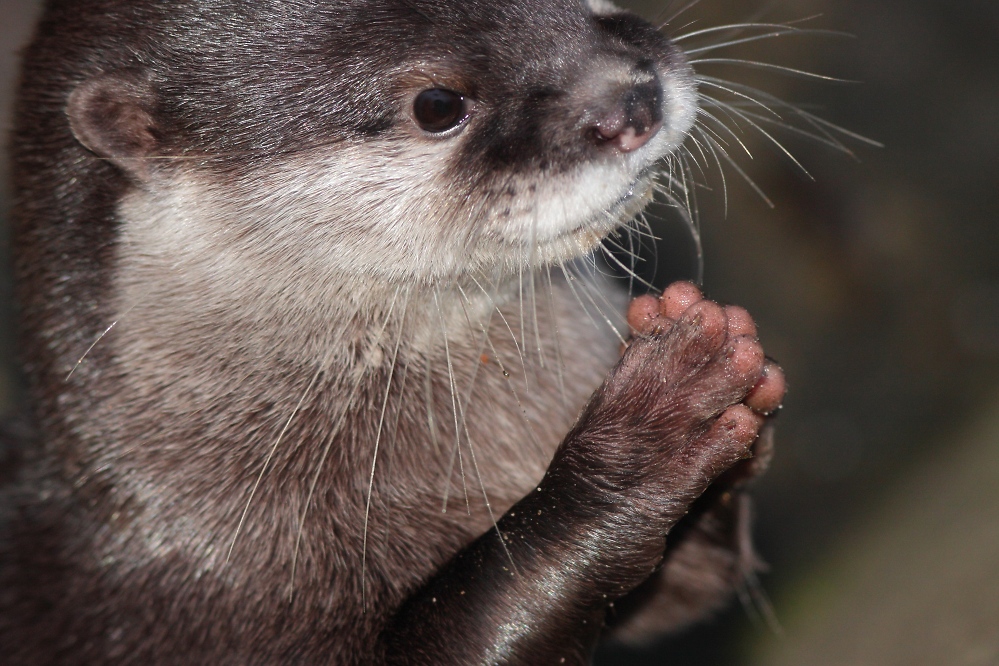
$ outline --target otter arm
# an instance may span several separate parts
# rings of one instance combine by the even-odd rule
[[[383,635],[386,664],[587,664],[602,629],[608,605],[634,588],[653,573],[665,550],[665,534],[699,492],[699,488],[675,501],[676,512],[653,526],[611,499],[613,492],[594,486],[573,471],[559,470],[556,463],[538,488],[518,503],[499,521],[498,530],[490,530],[454,558],[400,608]]]
[[[385,628],[379,644],[386,664],[586,664],[602,628],[608,606],[646,580],[663,560],[666,535],[709,485],[739,460],[748,457],[763,420],[741,402],[762,375],[764,357],[758,343],[748,336],[729,335],[725,312],[712,302],[693,307],[668,332],[635,339],[558,449],[543,482],[502,517],[496,529],[486,533],[461,552],[404,603]]]

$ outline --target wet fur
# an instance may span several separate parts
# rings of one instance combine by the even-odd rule
[[[401,59],[378,48],[410,25],[420,26],[406,63],[438,44],[458,44],[474,63],[547,60],[554,44],[569,63],[580,47],[561,38],[559,29],[591,20],[573,3],[479,5],[349,2],[328,10],[297,3],[263,3],[255,11],[180,4],[53,0],[25,62],[14,144],[16,207],[14,237],[23,355],[37,440],[24,447],[19,481],[8,491],[0,644],[11,663],[363,663],[586,662],[611,601],[634,589],[661,565],[665,530],[684,516],[712,480],[747,452],[734,446],[698,449],[693,409],[634,366],[687,357],[701,341],[685,328],[637,345],[592,398],[617,359],[620,338],[582,317],[580,303],[623,308],[621,296],[594,294],[567,269],[529,275],[532,268],[583,254],[578,238],[517,243],[506,217],[531,217],[508,202],[545,205],[537,173],[566,188],[592,155],[572,152],[554,124],[566,96],[549,94],[564,82],[543,80],[529,105],[519,89],[490,89],[497,121],[469,135],[458,168],[433,166],[435,146],[412,153],[398,132],[397,97],[428,82],[401,78],[402,92],[366,85],[368,72],[395,71]],[[621,612],[622,631],[636,637],[686,624],[720,606],[755,563],[740,528],[739,499],[718,492],[695,505],[638,606],[669,607],[663,615]],[[350,182],[332,199],[347,216],[342,227],[324,228],[323,208],[303,194],[294,205],[303,227],[287,224],[288,201],[273,199],[307,168],[320,169],[298,184],[344,173],[351,145],[379,145],[384,159],[411,166],[396,191],[366,193]],[[130,100],[131,130],[113,145],[68,124],[65,111],[71,90],[111,71],[117,96]],[[437,209],[410,205],[414,233],[364,226],[393,200],[404,203],[425,164]],[[619,426],[643,417],[648,399],[669,405],[656,429],[677,435],[670,447],[643,464],[640,442]],[[333,42],[338,77],[313,66],[332,26],[365,22],[372,47],[347,49]],[[655,461],[674,481],[653,499],[630,496],[643,469]],[[598,237],[628,212],[595,202]],[[443,59],[432,81],[460,85],[461,74]],[[610,464],[614,474],[578,489],[589,468]],[[518,602],[526,604],[531,622],[501,628]],[[99,41],[110,25],[127,38],[118,49]],[[628,20],[611,27],[647,48]],[[498,82],[512,74],[483,66],[479,75]],[[731,390],[720,378],[690,393]],[[600,452],[621,449],[621,459],[597,464]],[[477,579],[467,596],[448,581]],[[646,177],[634,164],[622,179]],[[587,574],[595,557],[605,576]],[[80,141],[105,151],[98,160]],[[338,253],[312,252],[333,242]]]

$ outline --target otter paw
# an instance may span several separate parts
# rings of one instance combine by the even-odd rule
[[[633,382],[632,390],[641,386],[643,375],[652,375],[673,386],[662,402],[670,405],[675,427],[688,433],[693,450],[729,452],[721,458],[730,460],[734,452],[756,457],[738,464],[726,478],[744,480],[762,472],[769,458],[769,442],[757,442],[767,417],[779,409],[786,390],[785,376],[776,362],[766,358],[758,340],[756,323],[745,309],[737,306],[722,306],[705,299],[698,287],[686,282],[669,285],[661,297],[643,296],[633,300],[628,311],[628,321],[633,337],[622,359],[620,380]]]

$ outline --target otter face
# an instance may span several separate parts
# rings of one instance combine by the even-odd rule
[[[647,203],[657,162],[680,145],[694,120],[695,92],[690,71],[679,51],[651,25],[606,3],[566,0],[441,2],[437,0],[356,0],[352,2],[263,2],[164,3],[163,33],[152,37],[156,50],[128,80],[113,71],[82,86],[71,97],[69,112],[76,137],[92,150],[116,161],[136,182],[122,209],[126,238],[146,256],[162,255],[176,264],[178,254],[210,260],[213,271],[282,273],[288,281],[322,282],[332,274],[392,281],[440,282],[479,272],[509,271],[568,260],[585,253]],[[107,113],[108,98],[117,99],[117,113]]]

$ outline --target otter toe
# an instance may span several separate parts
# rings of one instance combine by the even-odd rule
[[[780,406],[787,388],[785,375],[779,365],[772,361],[767,361],[763,368],[762,375],[754,387],[746,397],[745,404],[758,413],[766,415],[775,412]]]
[[[765,361],[765,356],[761,345],[753,338],[746,336],[739,336],[731,340],[728,352],[728,361],[731,372],[738,377],[745,379],[750,387],[755,386],[762,374]]]
[[[763,417],[756,414],[744,404],[737,404],[725,410],[718,418],[709,431],[707,436],[709,440],[716,442],[723,441],[744,450],[743,458],[749,456],[751,446],[758,436],[764,421]]]
[[[706,300],[699,300],[684,311],[680,322],[690,326],[705,338],[722,342],[727,334],[727,319],[723,308],[714,302]]]
[[[739,306],[734,306],[730,305],[725,307],[725,312],[728,319],[728,323],[730,335],[735,336],[743,336],[757,337],[758,333],[754,320],[746,309]]]
[[[627,314],[627,321],[633,335],[649,335],[655,332],[663,323],[660,314],[660,306],[659,299],[651,295],[644,295],[631,300]]]
[[[703,300],[703,296],[699,288],[689,282],[675,282],[665,290],[659,300],[660,314],[671,321],[676,321],[693,305]]]

